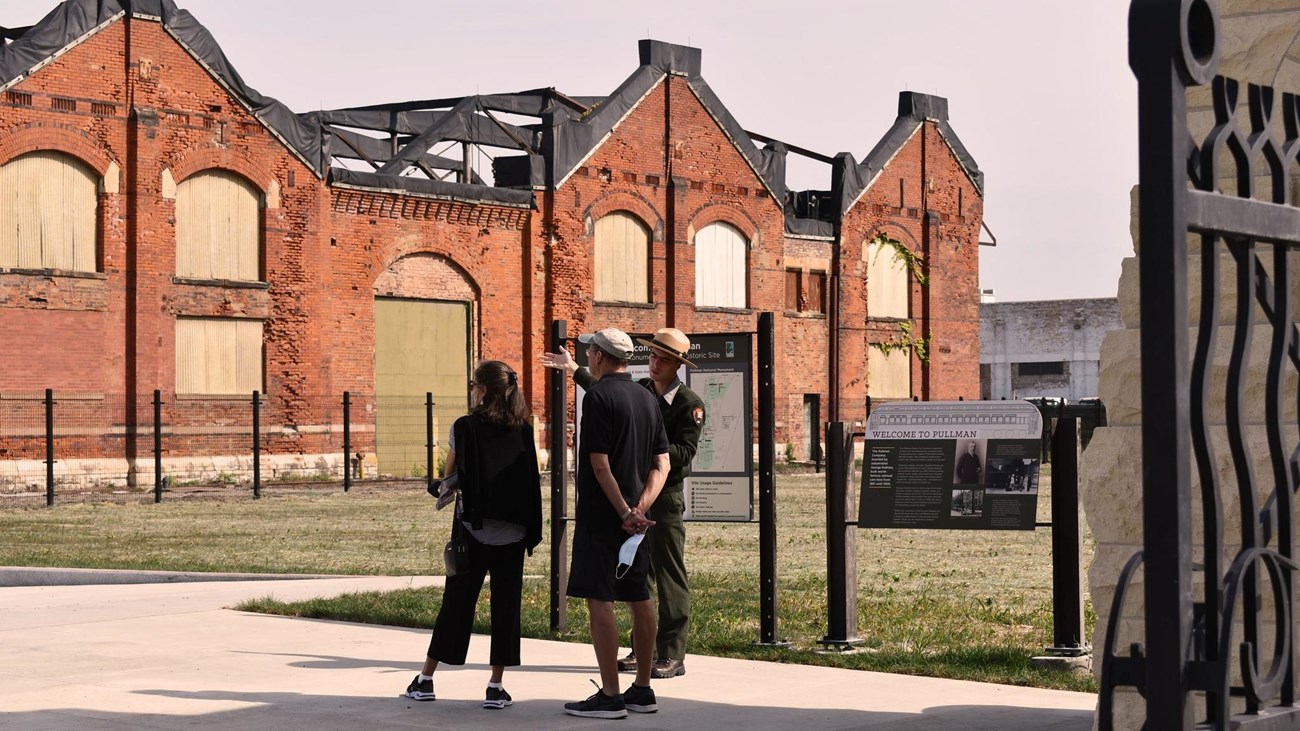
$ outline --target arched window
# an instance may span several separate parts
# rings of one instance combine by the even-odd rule
[[[718,307],[747,308],[746,256],[749,242],[739,230],[727,223],[715,222],[700,229],[695,235],[695,303],[697,307]]]
[[[600,218],[595,225],[595,270],[594,297],[597,302],[634,302],[643,303],[649,301],[647,272],[650,240],[650,232],[638,218],[624,211],[616,211]]]
[[[869,242],[865,247],[864,254],[868,259],[867,289],[868,301],[867,316],[874,318],[909,318],[910,302],[910,276],[907,263],[898,253],[893,244],[886,243],[874,244]]]
[[[261,197],[259,191],[244,179],[230,172],[219,170],[208,170],[194,175],[181,182],[176,188],[177,276],[205,279],[256,281],[260,279],[260,219]]]
[[[23,155],[0,167],[0,266],[41,269],[58,269],[86,272],[96,271],[96,230],[98,178],[94,171],[68,155],[51,151],[39,151]]]

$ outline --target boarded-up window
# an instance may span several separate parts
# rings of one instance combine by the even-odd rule
[[[868,301],[868,316],[876,318],[905,318],[909,316],[910,287],[910,278],[906,262],[891,244],[883,244],[873,245],[868,243],[864,252],[869,260],[867,281]]]
[[[94,172],[67,155],[55,152],[40,151],[23,155],[0,167],[0,266],[92,272],[96,270],[97,177]]]
[[[785,285],[785,291],[786,309],[799,312],[824,314],[826,310],[825,299],[825,293],[826,273],[817,271],[806,272],[796,269],[786,270]]]
[[[807,274],[803,311],[815,313],[826,313],[825,294],[826,276],[825,272],[812,271]]]
[[[220,170],[210,170],[193,175],[180,183],[176,189],[177,276],[207,279],[257,281],[260,277],[260,195],[256,188],[239,176]]]
[[[219,395],[224,394],[250,394],[255,390],[262,390],[263,324],[262,320],[209,318],[178,318],[176,322],[176,393],[181,394]]]
[[[600,218],[595,225],[595,273],[594,296],[597,301],[612,302],[649,302],[647,269],[649,253],[650,231],[636,217],[626,212],[616,211]]]
[[[887,353],[879,348],[872,346],[867,348],[867,394],[875,398],[909,398],[911,394],[910,382],[911,370],[911,359],[910,350],[905,348],[893,348]]]
[[[746,258],[748,242],[741,232],[729,224],[719,222],[708,225],[699,230],[695,237],[695,306],[742,308],[747,307],[746,284]]]
[[[785,277],[785,309],[797,312],[800,308],[800,304],[801,270],[795,269],[787,269]]]

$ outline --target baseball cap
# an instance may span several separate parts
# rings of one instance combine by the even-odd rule
[[[614,328],[606,328],[593,333],[579,334],[578,341],[584,344],[594,344],[604,352],[616,358],[623,360],[629,360],[633,356],[634,348],[631,338],[621,330]]]

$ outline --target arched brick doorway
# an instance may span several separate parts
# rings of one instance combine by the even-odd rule
[[[380,473],[396,476],[421,476],[426,461],[425,398],[431,391],[434,401],[434,440],[437,450],[436,462],[440,464],[446,451],[447,433],[454,418],[465,413],[468,407],[470,371],[473,356],[477,291],[472,281],[447,258],[432,254],[416,254],[397,260],[377,280],[375,286],[375,336],[376,454]]]

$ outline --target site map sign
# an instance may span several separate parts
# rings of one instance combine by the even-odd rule
[[[753,520],[753,407],[751,334],[693,334],[690,358],[697,368],[687,370],[686,382],[705,402],[706,418],[685,490],[686,520],[745,521]]]
[[[907,402],[887,403],[875,409],[869,417],[866,430],[858,524],[870,528],[918,528],[1008,530],[1031,530],[1035,529],[1042,441],[1042,418],[1037,408],[1026,401]]]
[[[688,357],[696,368],[679,367],[678,377],[705,401],[706,415],[690,477],[685,481],[684,496],[686,507],[685,519],[697,521],[749,521],[753,519],[753,435],[752,334],[688,334],[692,345]],[[633,335],[635,351],[627,369],[634,380],[649,377],[649,348],[636,340],[649,335]],[[576,422],[580,425],[583,391],[580,387],[576,389]],[[574,356],[580,365],[587,366],[585,348],[578,347]]]

